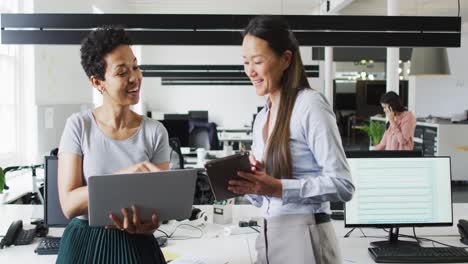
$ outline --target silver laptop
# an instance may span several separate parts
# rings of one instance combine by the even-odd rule
[[[175,170],[156,172],[127,174],[107,175],[91,176],[88,180],[89,204],[89,210],[88,214],[90,226],[103,226],[113,224],[109,217],[109,213],[112,212],[123,219],[120,208],[128,208],[131,215],[131,206],[136,205],[139,210],[140,219],[143,221],[150,221],[152,213],[155,209],[160,221],[176,219],[185,219],[190,217],[193,203],[197,174],[197,170],[194,169],[190,170]]]

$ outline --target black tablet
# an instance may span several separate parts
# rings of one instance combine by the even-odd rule
[[[205,166],[208,176],[209,182],[215,198],[215,200],[219,201],[235,197],[240,195],[235,194],[228,190],[228,181],[232,179],[241,179],[237,174],[238,171],[251,171],[251,165],[249,159],[249,152],[237,154],[222,158],[209,161],[205,164]]]

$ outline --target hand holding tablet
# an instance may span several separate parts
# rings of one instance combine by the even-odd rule
[[[215,200],[219,201],[224,200],[238,196],[240,196],[228,190],[228,185],[229,180],[236,179],[242,179],[237,175],[238,171],[250,172],[252,167],[249,158],[249,153],[246,152],[229,156],[223,158],[212,160],[206,163],[205,167],[207,171],[209,182],[211,186],[215,199]]]

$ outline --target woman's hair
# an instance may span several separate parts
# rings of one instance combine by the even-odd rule
[[[127,34],[124,29],[118,26],[103,26],[92,31],[82,40],[80,52],[81,52],[81,64],[88,77],[94,76],[100,80],[105,80],[106,63],[104,57],[111,52],[117,47],[121,45],[131,45],[132,41]]]
[[[251,20],[243,32],[243,36],[250,35],[265,40],[273,51],[278,56],[282,56],[284,52],[289,50],[292,54],[291,62],[288,68],[284,72],[280,82],[280,103],[274,127],[268,143],[264,158],[267,173],[277,178],[292,178],[292,162],[289,142],[290,136],[290,120],[296,98],[299,91],[303,89],[310,88],[304,69],[299,50],[299,45],[286,20],[279,16],[257,16]]]
[[[406,108],[403,106],[400,98],[395,92],[391,91],[382,95],[380,99],[380,103],[388,104],[392,109],[393,111],[398,112],[402,112],[406,111]]]

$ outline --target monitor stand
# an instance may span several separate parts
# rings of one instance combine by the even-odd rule
[[[370,245],[374,247],[394,247],[392,248],[401,247],[420,247],[420,246],[418,242],[410,241],[404,241],[398,240],[399,232],[399,228],[395,228],[395,232],[393,232],[394,228],[390,228],[389,233],[389,239],[385,241],[381,241],[371,242]]]

